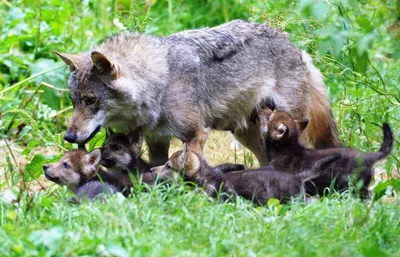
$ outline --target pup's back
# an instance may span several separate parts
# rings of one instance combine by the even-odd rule
[[[100,198],[104,195],[111,194],[115,193],[120,191],[116,188],[116,187],[108,183],[102,182],[95,180],[86,183],[79,187],[75,193],[77,197],[76,202],[79,202],[85,199],[89,201],[92,201],[93,199]]]
[[[304,182],[319,176],[318,171],[336,161],[341,157],[337,155],[333,155],[322,159],[314,163],[310,169],[299,173],[284,172],[267,167],[261,168],[257,170],[251,170],[236,172],[226,173],[220,178],[224,184],[224,191],[231,192],[236,194],[261,205],[265,205],[271,197],[279,199],[281,203],[285,203],[291,199],[300,196],[305,197]]]

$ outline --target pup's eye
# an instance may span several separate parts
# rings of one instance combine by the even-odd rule
[[[169,162],[168,164],[167,162],[166,167],[168,169],[172,169],[172,167]]]
[[[91,105],[95,103],[97,99],[96,97],[89,97],[85,99],[86,106],[87,105]]]
[[[68,169],[70,168],[70,166],[67,162],[63,162],[62,167]]]
[[[114,151],[118,151],[122,149],[122,147],[120,145],[114,144],[112,146],[111,144],[111,149]]]

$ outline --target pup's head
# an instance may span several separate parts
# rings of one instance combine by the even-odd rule
[[[300,121],[298,120],[294,120],[288,112],[279,111],[273,112],[270,108],[265,108],[260,112],[259,116],[261,132],[264,140],[276,141],[285,142],[292,140],[297,140],[300,134],[304,131],[308,124],[309,120],[305,119]]]
[[[192,180],[196,179],[201,167],[201,161],[198,155],[189,150],[187,144],[184,144],[183,150],[177,152],[172,155],[168,161],[164,165],[155,167],[151,169],[155,178],[158,177],[160,180],[165,181],[171,180],[177,177],[177,175],[183,176],[187,180]]]
[[[71,73],[68,82],[68,86],[73,105],[73,113],[64,138],[67,142],[83,144],[89,141],[96,133],[100,131],[101,127],[121,113],[124,108],[123,103],[124,96],[120,90],[116,90],[118,82],[122,77],[123,73],[119,65],[110,58],[94,50],[92,53],[79,54],[75,55],[55,52],[63,62],[69,66]]]
[[[55,163],[47,164],[43,165],[43,168],[46,178],[60,185],[66,185],[70,189],[74,191],[77,187],[89,179],[95,176],[97,171],[98,171],[101,154],[100,150],[96,149],[89,153],[83,150],[79,149],[77,150],[72,150],[66,153],[59,161]]]
[[[123,170],[127,170],[129,165],[133,162],[140,157],[143,140],[142,134],[140,128],[126,135],[118,133],[114,133],[111,129],[107,129],[107,136],[104,145],[101,149],[101,164],[106,167],[114,167],[119,168]]]

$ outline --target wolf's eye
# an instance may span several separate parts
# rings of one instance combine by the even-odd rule
[[[114,144],[112,146],[111,144],[111,149],[114,151],[118,151],[122,149],[120,145]]]
[[[89,97],[85,99],[86,106],[87,105],[91,105],[95,103],[97,99],[96,97]]]
[[[62,167],[68,169],[70,168],[70,166],[67,162],[63,162]]]
[[[172,169],[172,167],[169,162],[166,164],[166,168],[168,169]]]

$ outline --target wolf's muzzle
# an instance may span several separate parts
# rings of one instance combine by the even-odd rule
[[[71,131],[67,131],[64,137],[65,140],[71,143],[75,143],[77,139],[77,135],[76,133]]]

